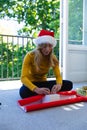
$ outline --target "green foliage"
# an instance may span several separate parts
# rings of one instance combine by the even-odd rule
[[[54,31],[58,39],[59,37],[59,32],[58,30],[59,26],[60,10],[59,12],[60,4],[60,0],[8,0],[4,1],[6,0],[1,0],[0,5],[0,18],[4,18],[2,17],[8,16],[9,18],[13,18],[17,20],[19,23],[22,22],[25,24],[24,28],[19,31],[18,33],[22,35],[26,35],[25,34],[29,36],[34,32],[41,30],[42,28],[45,29],[49,29]]]
[[[7,17],[12,18],[18,21],[19,23],[22,22],[24,23],[24,27],[18,31],[19,36],[20,35],[24,35],[31,36],[35,37],[37,32],[43,28],[44,29],[49,29],[54,31],[55,33],[55,37],[58,38],[59,38],[60,31],[60,0],[0,0],[0,18],[3,18],[7,16]],[[69,27],[69,40],[82,40],[83,22],[83,0],[69,0]],[[75,44],[70,42],[69,42],[71,44]],[[76,44],[78,44],[77,42]],[[80,42],[79,44],[81,44]]]
[[[82,40],[82,36],[83,26],[83,0],[69,0],[69,27],[68,25],[69,29],[69,40]],[[80,41],[79,43],[75,43],[77,44],[81,44]]]
[[[53,30],[57,39],[59,38],[60,26],[60,0],[0,0],[0,19],[6,17],[12,18],[18,21],[19,23],[22,22],[25,24],[23,29],[19,30],[18,34],[20,35],[24,35],[31,36],[31,35],[35,37],[36,36],[38,31],[43,28],[44,29],[48,29]],[[3,78],[7,78],[14,77],[12,78],[19,77],[20,77],[22,64],[24,56],[25,55],[27,51],[31,51],[35,47],[29,40],[29,42],[26,46],[22,46],[15,44],[13,46],[13,43],[8,43],[2,42],[1,37],[0,38],[0,78],[5,77]],[[83,0],[69,0],[69,40],[82,40],[82,34],[83,28],[82,30],[83,18]],[[59,43],[58,41],[57,47],[54,48],[54,52],[57,56],[59,59]],[[50,70],[50,74],[53,74],[52,70]]]
[[[21,73],[22,64],[23,60],[24,57],[28,50],[29,51],[30,51],[35,48],[35,45],[28,43],[27,42],[27,46],[20,46],[17,44],[12,45],[14,44],[12,43],[1,43],[0,41],[0,60],[1,58],[0,63],[0,78],[16,78],[20,77]]]
[[[27,45],[22,45],[22,46],[18,44],[15,44],[14,42],[14,44],[10,42],[8,43],[3,42],[3,40],[0,40],[0,78],[2,79],[7,78],[5,79],[9,78],[7,79],[12,78],[10,79],[14,78],[12,79],[16,78],[14,79],[20,78],[21,72],[22,67],[23,59],[26,53],[34,49],[35,47],[35,45],[31,43],[31,40],[30,40],[25,44]],[[59,42],[58,42],[56,47],[54,49],[55,56],[56,54],[58,58],[59,56],[59,50],[58,52],[59,48]],[[51,68],[48,74],[48,77],[50,77],[54,75],[53,72],[53,71]]]

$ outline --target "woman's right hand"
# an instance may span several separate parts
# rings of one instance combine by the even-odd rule
[[[38,87],[34,89],[34,93],[35,92],[38,94],[43,94],[47,95],[50,94],[50,89],[48,88],[38,88]]]

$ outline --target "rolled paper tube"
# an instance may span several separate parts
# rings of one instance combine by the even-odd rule
[[[38,96],[34,96],[27,98],[23,98],[25,99],[18,100],[18,104],[22,106],[26,105],[30,103],[35,102],[43,98],[45,96],[43,95],[36,95]]]
[[[18,101],[18,105],[19,103],[22,107],[23,106],[27,104],[37,101],[43,98],[45,95],[36,95],[38,96],[34,96],[26,98],[19,100]],[[76,91],[65,91],[63,92],[58,92],[58,94],[65,95],[75,95],[76,93]]]
[[[66,105],[78,102],[82,102],[82,101],[86,102],[87,101],[87,97],[85,96],[78,95],[76,91],[66,91],[62,92],[58,92],[58,95],[59,93],[61,98],[61,95],[65,97],[65,95],[68,99],[65,98],[64,100],[63,97],[61,101],[61,99],[57,101],[45,102],[44,103],[42,102],[44,97],[46,96],[44,95],[39,95],[23,99],[19,100],[18,101],[19,106],[26,112],[37,110],[48,108],[53,107],[59,106]],[[71,98],[68,98],[70,94]],[[40,102],[38,104],[38,101],[42,101]]]
[[[47,108],[60,106],[70,104],[84,101],[84,99],[83,97],[79,97],[75,98],[63,100],[56,101],[47,103],[38,104],[26,106],[24,107],[24,111],[27,112],[37,110],[43,109]],[[85,101],[87,101],[87,97],[86,100]]]
[[[65,95],[76,95],[78,93],[74,90],[70,91],[68,91],[58,92],[58,94]]]

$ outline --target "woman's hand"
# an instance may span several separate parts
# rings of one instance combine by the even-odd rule
[[[48,88],[38,88],[38,87],[34,89],[34,93],[35,92],[38,94],[43,94],[47,95],[50,94],[50,89]]]
[[[59,84],[57,84],[53,86],[51,90],[51,94],[55,94],[61,89],[61,85]]]

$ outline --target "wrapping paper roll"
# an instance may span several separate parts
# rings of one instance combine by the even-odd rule
[[[19,100],[18,101],[18,105],[26,112],[38,110],[47,108],[60,106],[70,104],[85,101],[83,102],[87,101],[87,97],[86,96],[82,96],[78,95],[76,91],[63,91],[65,92],[60,92],[55,95],[54,94],[52,95],[39,95],[23,99]],[[50,97],[49,98],[49,99],[46,98]],[[46,97],[47,96],[49,97]]]

